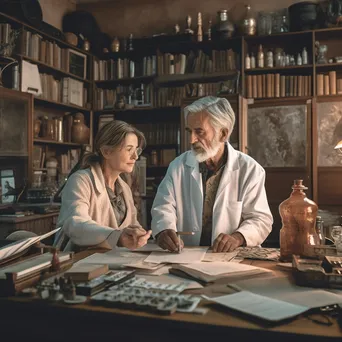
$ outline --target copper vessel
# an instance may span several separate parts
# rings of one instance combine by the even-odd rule
[[[282,202],[279,207],[279,210],[282,221],[282,227],[280,231],[280,261],[292,261],[292,255],[304,256],[304,245],[318,245],[320,244],[318,235],[315,229],[315,224],[318,208],[315,202],[307,198],[304,190],[308,189],[303,184],[303,180],[295,180],[292,188],[293,190],[289,198]]]

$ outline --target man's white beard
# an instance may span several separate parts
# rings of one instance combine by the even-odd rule
[[[196,160],[200,163],[205,161],[216,156],[219,151],[220,147],[220,142],[215,137],[211,144],[211,145],[208,149],[204,149],[201,144],[200,146],[202,151],[198,152],[192,148],[193,153],[195,154]]]

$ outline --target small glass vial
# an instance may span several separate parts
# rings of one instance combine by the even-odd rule
[[[266,67],[269,68],[273,68],[274,64],[273,66],[273,54],[272,50],[270,50],[267,52],[266,63]]]
[[[277,67],[281,67],[283,66],[282,63],[283,58],[282,53],[282,49],[277,48],[275,52],[274,59],[276,68]]]
[[[245,58],[245,69],[250,69],[251,67],[251,60],[249,54],[247,54]]]
[[[315,228],[319,238],[321,246],[325,244],[325,239],[324,226],[324,222],[321,217],[322,216],[317,216],[316,219],[316,223]]]
[[[297,58],[296,64],[299,66],[302,65],[302,57],[300,53],[298,53]]]
[[[253,53],[252,52],[250,59],[250,65],[251,69],[257,68],[256,67],[256,59]]]
[[[307,65],[308,63],[308,54],[306,49],[304,46],[302,53],[302,63],[303,65]]]
[[[258,60],[258,67],[260,68],[264,68],[264,54],[263,49],[261,44],[259,47],[259,49],[257,58]]]

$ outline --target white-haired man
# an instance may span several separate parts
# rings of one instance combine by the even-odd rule
[[[256,246],[261,244],[269,234],[272,228],[273,219],[268,205],[265,188],[265,171],[256,161],[247,155],[234,149],[228,142],[235,123],[235,115],[228,101],[223,98],[208,96],[196,101],[185,108],[186,129],[190,137],[191,151],[186,152],[179,156],[170,164],[166,174],[158,189],[152,208],[152,230],[159,246],[173,252],[186,245],[199,246],[212,246],[213,252],[226,252],[235,250],[238,246]],[[183,240],[179,243],[177,232],[194,232],[194,235],[183,235]]]

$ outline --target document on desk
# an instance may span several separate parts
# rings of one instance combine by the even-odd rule
[[[287,277],[277,277],[275,278],[251,279],[242,280],[235,282],[232,285],[242,290],[252,292],[259,295],[283,301],[294,304],[296,304],[310,308],[317,308],[330,305],[342,303],[342,295],[321,289],[299,286],[295,284],[294,280]]]
[[[105,253],[96,253],[89,256],[77,262],[77,264],[87,263],[94,264],[105,264],[109,266],[109,269],[121,269],[124,265],[133,264],[143,261],[146,257],[146,254],[138,253],[127,252],[123,251],[112,250]]]
[[[35,236],[30,238],[26,238],[21,240],[15,241],[12,243],[1,248],[0,249],[0,261],[25,251],[26,250],[30,247],[39,242],[54,234],[60,230],[62,228],[57,228],[45,234],[39,236]]]
[[[223,253],[215,253],[211,250],[208,250],[203,260],[201,261],[208,262],[229,262],[233,259],[235,258],[238,253],[238,251],[229,252]]]
[[[265,320],[272,322],[276,322],[294,317],[309,310],[307,307],[269,298],[246,291],[242,291],[236,293],[213,298],[205,297],[207,299],[234,310]]]
[[[161,252],[153,252],[143,261],[153,263],[167,263],[184,264],[188,264],[196,262],[200,262],[205,256],[208,247],[204,247],[188,248],[184,247],[181,253]]]

